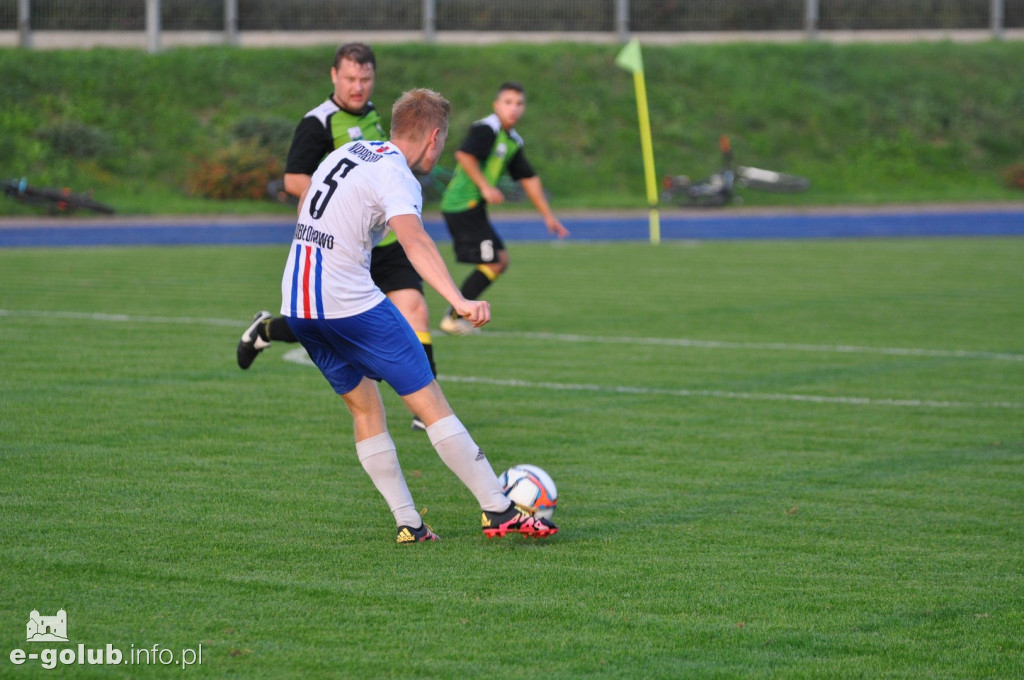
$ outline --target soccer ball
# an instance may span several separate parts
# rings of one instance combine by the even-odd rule
[[[509,499],[522,506],[532,509],[535,516],[545,519],[551,519],[557,504],[557,491],[554,481],[543,469],[533,465],[522,464],[513,466],[503,473],[499,478],[505,494]]]

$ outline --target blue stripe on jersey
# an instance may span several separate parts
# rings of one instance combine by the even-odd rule
[[[320,319],[324,319],[324,310],[322,288],[323,258],[323,254],[321,249],[317,247],[316,252],[315,283],[315,292],[317,315]]]
[[[302,246],[297,244],[295,248],[295,256],[293,265],[292,282],[291,298],[290,302],[291,306],[291,317],[299,317],[297,303],[299,280],[299,271],[301,263],[301,254]]]

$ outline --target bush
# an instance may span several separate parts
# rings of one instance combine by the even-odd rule
[[[209,158],[194,160],[195,166],[188,179],[188,189],[192,194],[215,199],[255,199],[268,198],[267,185],[272,180],[280,178],[283,172],[283,163],[278,154],[273,153],[253,138],[236,141],[229,146],[216,152]]]
[[[1018,164],[1011,166],[1005,171],[1004,176],[1007,186],[1016,189],[1024,189],[1024,164]]]
[[[58,155],[73,158],[98,158],[112,153],[115,149],[115,141],[112,135],[99,128],[75,121],[66,121],[55,125],[43,127],[36,131],[35,136],[49,145]]]
[[[283,172],[283,156],[289,145],[294,125],[292,121],[279,117],[246,116],[238,120],[232,127],[232,135],[236,138],[229,146],[213,153],[211,157],[194,159],[194,170],[189,173],[188,188],[195,195],[216,199],[261,199],[270,197],[268,185],[271,181],[280,179]]]

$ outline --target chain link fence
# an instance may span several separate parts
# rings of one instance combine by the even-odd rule
[[[983,32],[979,37],[1018,37],[1024,27],[1024,0],[543,0],[251,0],[0,0],[0,44],[34,45],[33,36],[46,32],[59,34],[61,47],[93,46],[75,43],[76,37],[91,33],[147,35],[149,49],[156,49],[173,34],[193,32],[219,34],[223,43],[236,44],[248,33],[294,33],[293,40],[301,43],[303,33],[374,33],[373,40],[482,41],[489,35],[500,35],[502,39],[536,39],[541,35],[561,40],[624,40],[631,36],[686,41],[703,34],[742,35],[747,39],[776,39],[780,33],[794,33],[788,39],[823,38],[830,32],[940,32],[940,38],[953,31]]]

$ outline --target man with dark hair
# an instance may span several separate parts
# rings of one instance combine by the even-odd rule
[[[527,196],[543,217],[549,232],[562,239],[570,233],[553,214],[544,193],[541,181],[527,159],[523,149],[524,141],[514,128],[525,111],[525,92],[521,83],[507,82],[500,86],[493,104],[494,113],[472,125],[467,136],[455,153],[457,168],[442,198],[441,209],[452,238],[457,261],[477,265],[460,287],[462,294],[469,299],[475,299],[508,268],[509,258],[503,242],[489,219],[486,206],[501,204],[505,197],[497,187],[498,179],[507,170],[512,178],[520,182]],[[440,330],[453,335],[466,335],[480,332],[462,319],[450,308],[440,323]]]

